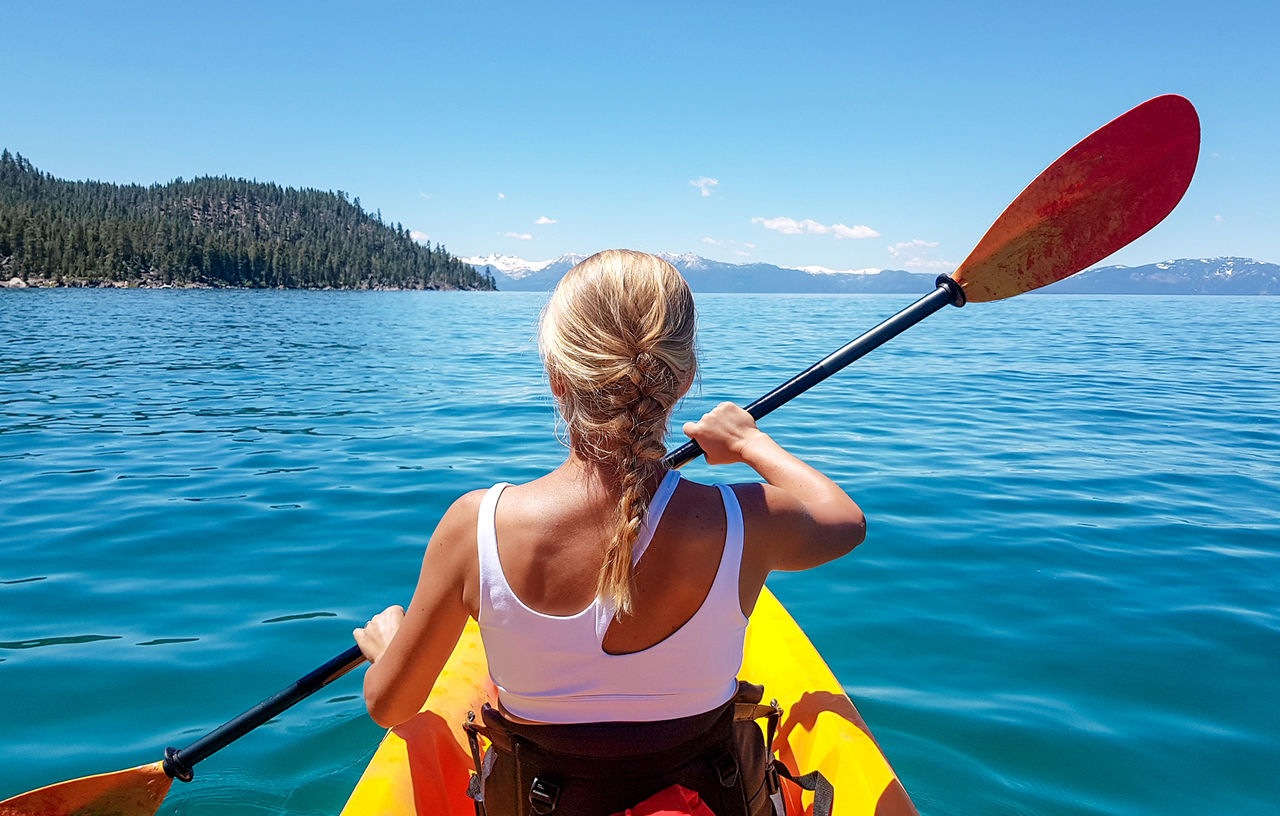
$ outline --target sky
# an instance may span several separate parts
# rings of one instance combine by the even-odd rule
[[[357,195],[365,209],[461,256],[504,254],[539,260],[615,247],[697,254],[723,261],[850,269],[893,268],[922,272],[953,271],[1009,202],[1048,164],[1095,129],[1150,97],[1177,92],[1195,103],[1202,121],[1202,147],[1198,172],[1183,202],[1162,224],[1104,262],[1135,265],[1182,257],[1242,256],[1280,263],[1280,58],[1280,2],[1255,2],[863,3],[649,2],[215,3],[5,1],[0,144],[60,178],[148,184],[205,175],[240,177]]]

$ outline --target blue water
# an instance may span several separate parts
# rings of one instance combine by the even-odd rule
[[[766,428],[848,488],[870,517],[868,542],[840,563],[770,579],[856,701],[924,814],[1264,814],[1280,802],[1280,421],[1280,298],[1030,297],[943,311],[767,419]],[[348,646],[350,629],[384,606],[408,598],[432,524],[462,490],[532,477],[561,460],[533,337],[542,294],[0,290],[0,798],[46,783],[160,759],[164,745],[184,745]],[[354,674],[199,765],[194,784],[174,786],[162,813],[336,813],[381,735],[364,714]],[[723,398],[747,402],[911,301],[899,296],[700,296],[703,379],[677,415],[690,419]],[[694,478],[748,479],[697,464],[685,471]]]

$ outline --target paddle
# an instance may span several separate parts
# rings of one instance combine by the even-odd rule
[[[937,289],[748,406],[757,420],[944,306],[1007,298],[1060,280],[1115,252],[1156,225],[1175,207],[1191,181],[1199,150],[1199,122],[1192,104],[1179,96],[1161,96],[1142,104],[1090,135],[1047,168],[1011,203],[953,275],[939,277]],[[190,781],[193,765],[358,666],[365,659],[354,646],[285,689],[183,749],[166,749],[166,760],[123,771],[59,783],[0,802],[0,816],[49,816],[94,815],[147,816],[156,812],[174,777]],[[665,456],[670,467],[684,465],[702,453],[692,441]]]
[[[1151,229],[1173,210],[1189,186],[1198,158],[1200,136],[1199,119],[1191,103],[1181,96],[1164,95],[1145,102],[1089,135],[1042,172],[1004,211],[953,275],[940,275],[935,290],[746,407],[757,420],[947,305],[1005,299],[1059,281],[1110,255]],[[680,467],[703,453],[696,442],[691,441],[668,453],[664,460],[669,467]]]

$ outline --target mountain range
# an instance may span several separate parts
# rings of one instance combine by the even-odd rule
[[[1107,266],[1090,269],[1038,291],[1043,293],[1084,294],[1280,295],[1280,265],[1239,257],[1171,260],[1139,266]],[[902,270],[880,269],[838,271],[817,267],[790,268],[763,263],[732,264],[708,259],[691,253],[655,253],[672,263],[683,274],[695,292],[802,293],[928,293],[937,275]],[[529,261],[511,256],[491,255],[461,259],[483,273],[491,273],[500,291],[546,291],[552,289],[567,270],[588,256],[568,253],[551,261]]]

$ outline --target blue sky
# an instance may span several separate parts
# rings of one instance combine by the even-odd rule
[[[202,175],[229,175],[348,192],[365,206],[464,255],[499,253],[539,259],[612,247],[691,252],[726,261],[947,272],[964,258],[996,216],[1043,167],[1091,131],[1151,96],[1180,92],[1198,106],[1204,128],[1200,167],[1185,200],[1163,224],[1109,260],[1134,265],[1177,257],[1240,255],[1280,263],[1280,59],[1280,2],[1022,3],[369,3],[6,3],[0,143],[59,177],[149,183]]]

